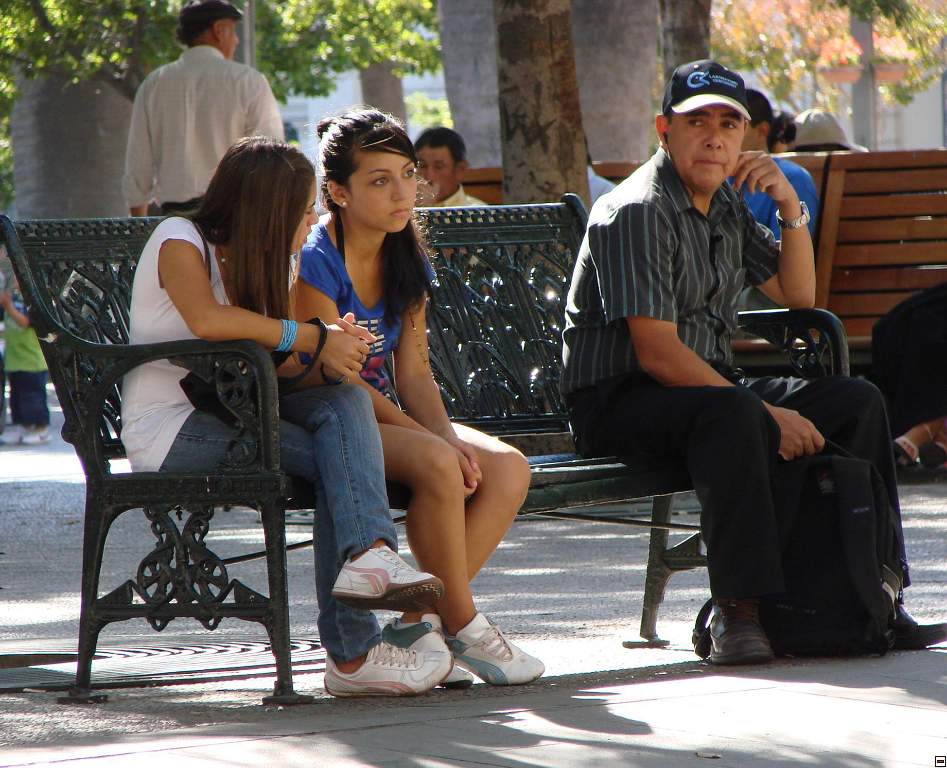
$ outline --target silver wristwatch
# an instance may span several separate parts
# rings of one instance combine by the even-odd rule
[[[801,214],[797,217],[789,220],[784,220],[777,211],[776,216],[777,222],[780,228],[790,230],[800,228],[807,225],[811,219],[809,211],[805,202],[800,201]]]

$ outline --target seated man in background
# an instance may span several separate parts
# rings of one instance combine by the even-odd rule
[[[711,661],[717,665],[768,662],[774,655],[758,616],[759,596],[783,593],[782,553],[773,489],[775,462],[821,452],[827,437],[878,468],[885,482],[900,545],[902,585],[910,583],[900,528],[900,514],[892,451],[883,398],[875,386],[861,379],[833,377],[811,380],[770,377],[748,380],[733,364],[730,341],[737,324],[737,297],[745,284],[757,285],[782,307],[812,307],[815,289],[813,253],[805,205],[769,153],[740,151],[750,118],[743,78],[710,60],[680,65],[669,80],[656,126],[661,145],[652,158],[593,207],[576,262],[567,301],[561,385],[578,451],[584,455],[669,459],[684,462],[701,504],[701,520],[713,603]],[[894,627],[897,648],[921,648],[947,639],[947,624],[919,626],[904,610],[899,593]],[[765,191],[776,203],[782,236],[778,247],[770,231],[755,221],[737,190],[745,184],[750,192]]]
[[[770,102],[762,92],[748,88],[746,92],[750,118],[750,122],[743,139],[742,151],[763,152],[770,151],[769,140],[774,120],[774,114]],[[805,202],[810,214],[810,219],[807,226],[811,235],[815,235],[819,205],[818,196],[813,179],[806,169],[791,160],[775,156],[773,160],[797,193],[800,201]],[[779,211],[774,200],[764,191],[751,192],[745,188],[740,190],[754,218],[768,228],[776,239],[780,239],[780,230],[777,219]]]
[[[468,166],[466,158],[466,147],[461,135],[449,127],[437,127],[424,130],[413,144],[420,161],[419,172],[429,186],[422,194],[421,205],[440,207],[463,206],[480,206],[487,205],[483,201],[466,193],[460,181],[460,175]]]

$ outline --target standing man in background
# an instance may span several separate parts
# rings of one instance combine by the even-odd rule
[[[151,72],[136,93],[127,146],[123,190],[132,216],[145,216],[150,200],[155,200],[166,215],[196,208],[221,157],[236,140],[253,134],[284,140],[283,126],[276,101],[265,77],[250,66],[232,61],[239,40],[235,29],[243,14],[227,0],[189,0],[180,12],[176,38],[187,48],[178,59]]]

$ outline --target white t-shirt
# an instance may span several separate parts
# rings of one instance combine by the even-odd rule
[[[155,471],[160,468],[179,430],[194,409],[179,385],[187,370],[163,359],[136,367],[124,377],[122,388],[122,440],[133,471]],[[130,344],[143,344],[197,338],[191,332],[159,281],[158,258],[161,245],[168,239],[182,240],[193,244],[203,254],[201,236],[194,224],[184,218],[170,217],[158,225],[145,245],[134,277],[130,314]],[[210,250],[211,280],[214,296],[220,304],[229,304],[214,254],[214,245],[208,244]]]

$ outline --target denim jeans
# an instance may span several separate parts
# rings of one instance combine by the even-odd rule
[[[384,478],[383,454],[379,432],[368,393],[353,385],[310,388],[280,398],[280,468],[312,483],[317,504],[314,527],[316,587],[320,609],[318,624],[322,644],[335,660],[350,660],[363,654],[380,641],[380,628],[372,612],[342,605],[330,593],[345,560],[381,539],[397,550],[397,536],[391,520]],[[170,472],[210,471],[220,464],[236,431],[208,413],[195,411],[182,426],[160,470]]]
[[[50,418],[47,402],[46,384],[49,374],[45,371],[34,372],[20,371],[6,373],[10,383],[10,403],[11,419],[14,424],[25,426],[49,426]]]

